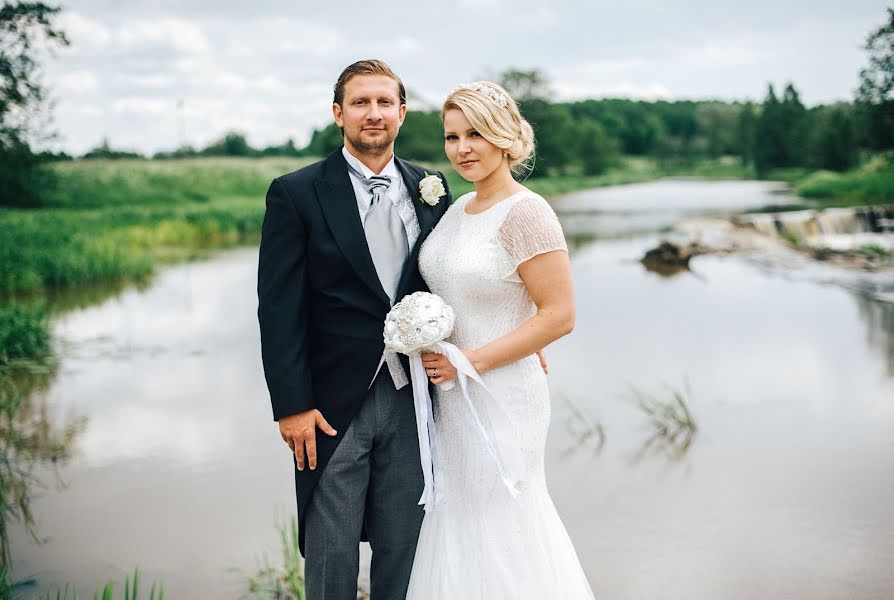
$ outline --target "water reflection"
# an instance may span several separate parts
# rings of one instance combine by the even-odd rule
[[[2,501],[0,512],[0,567],[8,569],[11,559],[9,528],[10,522],[17,522],[23,525],[34,542],[41,542],[31,506],[35,491],[48,489],[52,484],[57,490],[63,486],[58,468],[71,457],[71,449],[78,434],[83,430],[86,423],[86,417],[70,417],[60,420],[48,404],[46,393],[57,373],[57,363],[50,358],[38,362],[22,360],[0,368],[0,469],[0,494]],[[36,474],[36,467],[50,465],[51,482]]]
[[[586,449],[590,451],[594,456],[599,454],[604,448],[606,440],[605,428],[601,422],[592,418],[565,394],[559,394],[556,398],[562,401],[568,413],[564,421],[564,428],[569,437],[570,441],[566,447],[561,451],[562,456],[566,457]]]
[[[866,338],[869,345],[881,351],[885,357],[888,376],[894,376],[894,302],[882,302],[866,293],[859,293],[855,295],[860,316],[866,324]]]

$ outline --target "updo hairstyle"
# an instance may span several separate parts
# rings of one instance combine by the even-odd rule
[[[517,176],[529,173],[532,169],[535,145],[533,128],[521,115],[517,105],[503,87],[490,82],[480,81],[470,84],[464,84],[455,89],[446,99],[440,114],[442,121],[446,112],[451,109],[460,109],[474,129],[488,141],[503,150],[508,159],[511,170]]]

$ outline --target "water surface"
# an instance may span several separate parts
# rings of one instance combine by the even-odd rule
[[[856,286],[830,285],[828,278],[798,275],[784,263],[752,255],[700,256],[692,260],[692,271],[669,278],[646,271],[638,260],[678,218],[723,213],[790,201],[774,183],[668,181],[571,194],[554,203],[571,242],[578,311],[576,331],[548,349],[554,413],[546,459],[550,489],[599,599],[698,600],[771,598],[884,599],[894,597],[894,336],[894,307]],[[145,581],[162,580],[170,598],[238,598],[266,555],[275,563],[280,558],[275,524],[294,513],[291,459],[273,424],[261,368],[255,310],[256,249],[244,249],[165,269],[145,291],[129,290],[96,306],[71,312],[54,322],[64,352],[60,372],[46,396],[55,419],[84,416],[87,424],[74,441],[74,459],[60,470],[66,488],[44,490],[32,505],[46,543],[34,545],[19,527],[12,531],[15,579],[34,576],[39,590],[70,580],[89,598],[96,581],[118,579],[138,565]],[[689,386],[685,395],[699,427],[686,452],[653,438],[648,419],[631,401],[632,389],[665,399]],[[595,434],[580,442],[581,432],[598,423],[604,431],[603,445]]]

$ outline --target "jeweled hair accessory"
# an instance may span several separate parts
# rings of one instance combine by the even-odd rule
[[[479,92],[486,96],[499,107],[505,109],[509,103],[507,96],[499,91],[487,82],[477,82],[460,84],[454,91],[463,90],[470,90]]]

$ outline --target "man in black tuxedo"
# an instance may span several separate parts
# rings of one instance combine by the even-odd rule
[[[443,175],[444,194],[434,205],[422,201],[419,183],[428,173],[393,155],[394,142],[407,111],[405,89],[399,78],[381,61],[367,60],[346,67],[335,86],[333,115],[343,134],[344,146],[322,161],[275,179],[269,188],[259,256],[258,297],[263,363],[274,414],[283,438],[294,453],[301,553],[305,556],[306,593],[309,600],[355,600],[361,536],[367,535],[372,549],[371,590],[372,600],[404,599],[423,513],[418,503],[423,487],[411,387],[401,385],[401,360],[384,354],[383,321],[392,304],[409,293],[427,289],[416,264],[420,247],[451,201]]]

